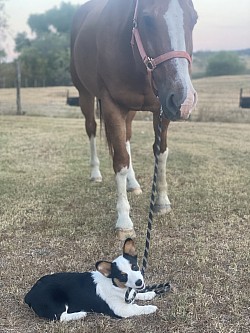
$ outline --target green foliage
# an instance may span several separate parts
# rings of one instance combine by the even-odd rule
[[[5,28],[7,23],[6,16],[4,9],[5,4],[5,0],[0,0],[0,31],[2,34],[2,29]]]
[[[5,88],[14,87],[15,85],[16,76],[15,67],[14,63],[1,63],[0,70],[0,88]]]
[[[51,86],[56,85],[66,85],[70,84],[69,61],[70,61],[69,56],[68,40],[65,35],[59,35],[51,33],[47,33],[31,42],[29,46],[22,49],[20,57],[22,68],[22,78],[26,86],[39,85],[47,85]]]
[[[5,10],[5,0],[0,0],[0,51],[1,51],[5,52],[2,49],[1,41],[2,41],[6,38],[6,34],[7,20]],[[1,58],[3,58],[2,54],[1,53]]]
[[[20,52],[24,49],[30,46],[31,42],[28,37],[26,32],[21,32],[16,35],[15,42],[15,51]]]
[[[0,50],[0,63],[2,60],[3,59],[6,57],[6,52],[4,50]]]
[[[27,21],[31,29],[35,33],[35,38],[30,39],[25,32],[18,34],[15,39],[16,47],[16,51],[20,52],[21,67],[22,75],[22,81],[24,86],[40,86],[69,85],[71,81],[69,70],[70,56],[70,51],[69,47],[70,43],[70,29],[73,16],[78,6],[75,6],[69,3],[62,2],[59,8],[55,7],[42,14],[32,14]]]
[[[49,32],[56,32],[60,34],[69,34],[72,20],[74,14],[77,7],[69,3],[62,2],[59,8],[55,7],[47,11],[43,14],[31,14],[28,20],[28,23],[32,31],[38,35]]]
[[[206,68],[206,72],[207,76],[213,76],[232,75],[237,75],[242,74],[246,71],[246,67],[238,55],[232,52],[231,52],[222,51],[215,54],[209,58]]]

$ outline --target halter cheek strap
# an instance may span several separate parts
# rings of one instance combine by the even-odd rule
[[[137,24],[138,8],[139,0],[136,0],[136,4],[135,9],[133,21],[133,26],[131,42],[132,49],[134,50],[134,45],[136,44],[142,60],[146,67],[149,73],[153,71],[158,65],[164,62],[174,58],[184,58],[188,60],[189,64],[193,63],[192,62],[192,59],[189,54],[185,51],[173,51],[167,52],[155,58],[152,58],[148,57],[144,48],[140,35]]]

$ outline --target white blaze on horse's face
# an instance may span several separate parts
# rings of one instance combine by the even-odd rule
[[[192,85],[189,73],[189,64],[187,59],[181,58],[175,58],[170,60],[176,71],[174,86],[176,90],[182,91],[182,94],[178,95],[175,91],[171,91],[167,96],[166,106],[170,110],[169,104],[172,103],[176,105],[181,104],[180,114],[180,118],[187,119],[194,108],[196,104],[197,100],[197,94]],[[163,15],[166,22],[168,30],[169,37],[171,45],[171,50],[176,51],[187,51],[186,42],[184,17],[184,13],[182,8],[178,0],[170,0],[167,12]],[[181,98],[183,95],[185,99],[181,100]]]

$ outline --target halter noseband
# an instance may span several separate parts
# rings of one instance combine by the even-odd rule
[[[132,47],[134,51],[134,49],[135,41],[139,52],[143,62],[145,65],[147,69],[148,73],[150,73],[160,64],[171,59],[176,58],[184,58],[188,60],[189,64],[191,64],[192,60],[189,54],[185,51],[173,51],[167,52],[155,58],[152,58],[148,57],[144,48],[142,42],[138,28],[137,23],[138,12],[138,8],[139,0],[136,0],[136,4],[135,9],[133,21],[133,26],[131,42]]]

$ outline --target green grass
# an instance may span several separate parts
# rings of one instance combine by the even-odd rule
[[[146,283],[152,283],[170,280],[177,288],[176,292],[154,299],[151,303],[157,305],[159,309],[156,314],[123,320],[114,320],[102,315],[89,315],[85,320],[65,324],[48,322],[38,318],[23,304],[23,297],[36,280],[42,275],[57,271],[92,270],[96,261],[103,259],[112,259],[120,253],[121,245],[114,237],[116,195],[112,164],[104,138],[98,138],[99,152],[104,180],[100,185],[89,182],[89,163],[88,142],[84,132],[82,119],[74,119],[2,116],[0,120],[0,314],[0,333],[33,333],[45,332],[62,333],[124,332],[218,333],[247,333],[250,327],[249,310],[249,273],[250,165],[249,124],[198,123],[194,122],[172,123],[169,130],[168,143],[170,150],[167,168],[167,176],[173,211],[168,216],[161,216],[154,219],[149,265],[146,274]],[[132,149],[135,170],[144,192],[140,197],[129,194],[131,213],[137,234],[137,246],[140,259],[143,253],[153,169],[152,144],[153,136],[151,122],[136,121],[134,125]]]

